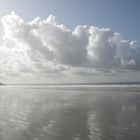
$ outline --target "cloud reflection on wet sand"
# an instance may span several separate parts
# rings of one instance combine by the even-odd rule
[[[107,89],[108,90],[99,90],[95,89],[89,90],[80,90],[82,89],[74,90],[66,89],[61,90],[34,89],[36,90],[23,88],[17,90],[16,88],[11,90],[11,87],[6,89],[0,89],[1,92],[0,97],[0,139],[3,140],[68,140],[125,140],[123,139],[132,140],[136,140],[140,139],[140,133],[139,135],[140,125],[140,96],[137,91],[132,94],[128,93],[124,90],[120,91]]]

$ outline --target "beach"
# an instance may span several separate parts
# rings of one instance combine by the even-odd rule
[[[51,86],[45,85],[9,85],[5,86],[1,86],[0,89],[0,140],[140,140],[140,135],[139,131],[140,129],[140,89],[139,85],[83,85],[64,85],[60,86],[52,85]]]

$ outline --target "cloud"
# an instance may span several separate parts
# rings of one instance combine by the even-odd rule
[[[39,73],[48,75],[55,74],[63,74],[67,73],[82,74],[92,74],[97,73],[98,70],[103,71],[109,71],[121,69],[129,69],[140,70],[140,44],[135,41],[131,41],[123,39],[122,35],[113,31],[108,28],[100,28],[93,26],[83,26],[79,25],[72,31],[66,27],[62,24],[58,24],[54,16],[50,15],[47,19],[43,20],[39,17],[35,18],[33,21],[27,22],[13,12],[1,18],[1,23],[0,27],[1,31],[0,36],[0,71],[1,75],[13,75],[17,74],[18,75],[30,73],[31,74],[37,74]]]

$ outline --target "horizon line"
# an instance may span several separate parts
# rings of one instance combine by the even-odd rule
[[[6,83],[8,84],[4,83],[0,83],[3,85],[133,85],[137,84],[140,85],[140,81],[129,82],[125,81],[127,82],[83,82],[71,83],[73,82],[67,83]]]

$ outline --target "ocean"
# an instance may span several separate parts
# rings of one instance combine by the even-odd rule
[[[140,85],[5,85],[0,87],[0,140],[140,140]]]

